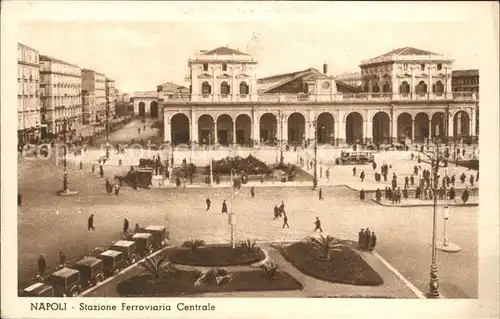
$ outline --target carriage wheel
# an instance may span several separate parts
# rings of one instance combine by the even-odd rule
[[[104,275],[101,273],[100,273],[96,275],[96,280],[95,278],[96,284],[99,282],[103,281],[104,279]]]
[[[79,295],[80,291],[80,289],[75,287],[71,289],[70,294],[71,297],[77,297]]]

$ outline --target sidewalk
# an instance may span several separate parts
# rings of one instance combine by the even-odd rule
[[[382,206],[393,207],[431,207],[435,204],[433,200],[425,200],[413,198],[401,199],[401,203],[393,203],[391,201],[384,199],[379,202],[372,198],[372,201]],[[465,205],[460,198],[456,198],[452,201],[450,200],[446,201],[438,198],[437,204],[438,206],[463,207],[472,207],[479,206],[479,197],[475,196],[471,196],[468,201]]]

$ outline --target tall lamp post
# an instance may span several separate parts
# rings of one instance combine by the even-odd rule
[[[316,189],[318,185],[317,170],[317,131],[316,126],[317,128],[317,124],[316,119],[313,123],[314,131],[314,163],[313,182],[313,190],[315,190]]]
[[[437,176],[439,169],[440,162],[441,158],[438,154],[438,150],[436,146],[434,149],[434,155],[431,161],[432,176],[431,185],[433,193],[433,222],[432,245],[432,259],[430,269],[430,273],[429,290],[427,294],[427,298],[437,298],[440,296],[439,291],[439,281],[437,273],[438,272],[438,268],[436,260],[437,254],[436,248],[437,232],[437,200],[438,184],[439,182]]]
[[[69,181],[68,183],[67,161],[67,142],[66,137],[67,125],[68,125],[66,116],[63,119],[63,174],[63,189],[59,191],[58,190],[58,195],[63,196],[69,196],[78,194],[78,192],[74,190],[70,190],[68,187]]]
[[[175,131],[173,131],[172,134],[171,153],[171,165],[173,170],[174,164],[174,152],[175,148],[174,145],[175,135]]]
[[[278,115],[277,117],[280,123],[280,139],[279,143],[280,151],[280,158],[279,162],[280,164],[284,164],[283,142],[283,123],[286,117],[286,113],[285,113],[280,110],[278,111]]]
[[[450,242],[448,236],[448,221],[450,217],[450,210],[447,201],[447,189],[446,187],[447,183],[444,183],[445,203],[443,210],[444,226],[443,238],[443,242],[437,245],[437,249],[441,251],[448,252],[459,252],[461,249],[461,247],[457,245]],[[447,179],[448,174],[448,170],[446,167],[445,170],[445,179]]]
[[[109,102],[106,102],[106,158],[109,159]]]

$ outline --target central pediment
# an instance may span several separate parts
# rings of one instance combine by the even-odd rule
[[[200,74],[196,77],[201,78],[211,78],[213,77],[209,74],[207,73],[204,73]]]
[[[227,79],[232,77],[228,74],[226,73],[225,73],[222,74],[217,76],[218,79]]]
[[[236,75],[236,78],[250,78],[251,76],[247,74],[243,73]]]

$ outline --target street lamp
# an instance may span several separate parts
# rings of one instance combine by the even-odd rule
[[[171,149],[172,147],[171,154],[171,164],[173,170],[174,164],[174,149],[175,151],[174,145],[175,135],[175,131],[173,131],[172,134],[172,138]]]
[[[448,229],[448,222],[450,215],[450,211],[449,207],[447,203],[447,198],[446,193],[447,195],[446,188],[447,184],[445,181],[444,185],[445,201],[445,205],[443,209],[444,227],[444,233],[443,240],[442,244],[438,244],[437,247],[440,251],[449,252],[457,252],[461,250],[461,247],[455,244],[449,242],[448,237],[447,231]],[[445,168],[445,179],[447,179],[447,174],[448,170],[449,169]]]
[[[284,113],[280,110],[279,109],[277,117],[280,123],[280,145],[279,143],[280,151],[280,159],[279,164],[284,164],[283,144],[283,123],[286,117],[286,113]]]
[[[438,267],[436,261],[437,253],[436,248],[437,226],[437,202],[438,180],[437,176],[439,169],[439,164],[442,159],[438,154],[438,150],[436,146],[434,149],[434,155],[431,161],[432,176],[431,185],[433,193],[433,222],[432,245],[432,260],[430,268],[430,273],[429,290],[427,294],[427,298],[438,298],[440,294],[439,293],[439,280],[437,275]]]
[[[67,124],[67,119],[65,116],[63,119],[63,143],[64,148],[63,157],[63,189],[59,191],[58,190],[58,195],[63,196],[67,196],[74,195],[78,194],[78,192],[74,190],[70,190],[68,187],[69,182],[68,182],[67,161],[67,143],[66,138]]]
[[[317,171],[317,131],[316,126],[317,128],[317,124],[316,119],[313,123],[314,129],[314,163],[313,182],[313,190],[315,190],[316,189],[318,184]]]

